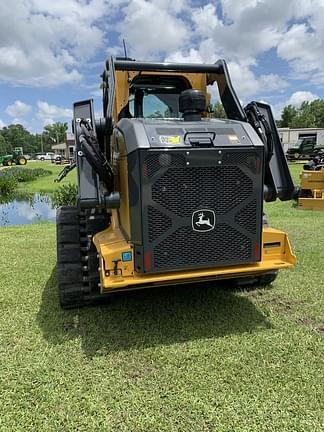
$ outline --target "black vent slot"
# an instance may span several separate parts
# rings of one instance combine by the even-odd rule
[[[168,152],[155,152],[157,153],[152,153],[147,156],[144,161],[143,171],[144,177],[151,177],[158,171],[162,168],[166,169],[174,167],[185,166],[185,157],[180,154],[172,154]]]
[[[172,223],[171,219],[152,206],[148,206],[148,232],[149,242],[152,243],[157,239],[169,229],[172,227]]]
[[[243,228],[250,232],[250,233],[254,234],[256,233],[257,225],[256,226],[257,220],[257,205],[256,200],[252,200],[248,205],[244,207],[236,214],[235,218],[235,222]]]
[[[220,166],[218,167],[187,167],[169,170],[158,179],[152,186],[152,198],[154,202],[167,209],[180,217],[190,217],[193,211],[203,208],[212,208],[218,214],[224,214],[240,204],[250,197],[253,190],[253,181],[237,167],[227,166]]]
[[[242,165],[246,167],[252,171],[254,173],[259,173],[261,169],[261,161],[259,157],[255,153],[247,152],[233,152],[229,153],[226,153],[224,157],[223,161],[225,164],[238,165]]]
[[[161,269],[170,267],[201,266],[212,265],[216,261],[219,263],[225,263],[229,264],[247,260],[251,257],[252,251],[252,240],[237,231],[233,228],[225,224],[220,224],[215,227],[213,234],[207,233],[200,233],[192,231],[191,226],[184,226],[175,231],[157,246],[154,250],[154,265],[156,269]]]

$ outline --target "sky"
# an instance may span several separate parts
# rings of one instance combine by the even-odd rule
[[[17,0],[0,2],[0,128],[12,123],[20,123],[32,132],[41,132],[45,125],[58,121],[71,122],[73,102],[93,97],[97,117],[101,114],[100,74],[103,70],[105,60],[111,55],[123,55],[123,38],[127,45],[128,56],[140,60],[211,63],[222,57],[227,62],[234,87],[242,103],[246,104],[252,100],[267,102],[272,106],[276,118],[280,118],[281,109],[288,104],[299,106],[304,99],[309,101],[324,97],[324,0],[219,0],[215,1],[189,0]]]

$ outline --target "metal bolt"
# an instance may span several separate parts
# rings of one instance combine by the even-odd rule
[[[190,162],[188,161],[187,160],[186,165],[190,165]]]
[[[220,150],[217,152],[220,154],[223,152]]]
[[[187,150],[186,155],[190,155],[190,152],[188,151]]]
[[[222,164],[222,160],[221,162],[219,159],[218,164]]]

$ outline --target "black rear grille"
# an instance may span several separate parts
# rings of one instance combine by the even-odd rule
[[[154,265],[156,269],[161,269],[170,267],[197,266],[206,266],[214,264],[215,262],[228,264],[241,261],[246,261],[251,257],[252,251],[252,241],[248,238],[231,227],[225,224],[220,224],[215,229],[212,235],[209,233],[202,233],[194,232],[190,226],[183,226],[170,235],[155,248],[154,253]]]
[[[149,242],[151,243],[153,242],[166,231],[171,228],[172,224],[171,219],[152,206],[148,206],[148,232]]]
[[[257,214],[257,204],[256,200],[252,200],[248,205],[244,207],[236,214],[235,218],[235,222],[245,229],[254,234],[256,233],[257,225],[256,226]]]
[[[197,149],[173,151],[168,150],[144,151],[141,157],[142,165],[140,185],[141,189],[141,226],[142,238],[136,253],[138,270],[150,273],[193,268],[204,268],[256,262],[260,259],[260,249],[262,220],[262,171],[263,149],[250,148],[245,151],[239,150],[235,147],[219,151],[215,149]],[[205,223],[204,232],[198,223],[201,212],[205,212],[201,219],[212,221],[213,227],[209,229]],[[133,201],[139,203],[134,187]],[[140,221],[139,216],[133,219]]]
[[[178,216],[185,217],[191,216],[192,211],[203,208],[212,208],[216,214],[225,214],[251,196],[253,189],[253,181],[237,167],[231,166],[222,166],[218,167],[187,167],[169,170],[152,185],[152,198],[155,203],[167,209]]]
[[[143,169],[145,177],[151,177],[162,168],[166,169],[167,168],[181,166],[185,165],[185,157],[180,154],[172,154],[167,152],[159,153],[153,152],[155,153],[150,154],[146,157],[144,161],[144,165]]]
[[[261,168],[261,161],[259,157],[254,153],[234,152],[229,153],[225,154],[224,159],[224,163],[229,164],[239,165],[239,164],[249,169],[254,173],[259,173]]]

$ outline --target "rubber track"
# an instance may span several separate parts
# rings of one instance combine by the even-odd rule
[[[99,275],[98,270],[99,262],[97,256],[97,252],[91,240],[93,234],[107,227],[107,218],[102,214],[97,214],[93,211],[80,211],[77,207],[70,206],[59,208],[57,212],[57,273],[59,289],[60,304],[64,309],[79,307],[97,302],[102,296],[99,290]]]

